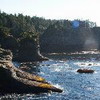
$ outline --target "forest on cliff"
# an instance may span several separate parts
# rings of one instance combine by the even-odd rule
[[[31,44],[28,45],[27,42],[32,43],[35,49],[40,48],[41,52],[65,52],[77,50],[81,50],[86,49],[86,50],[93,49],[99,49],[100,47],[100,38],[99,40],[100,34],[100,27],[97,26],[95,22],[92,22],[88,20],[82,20],[76,19],[72,21],[70,20],[65,19],[63,20],[55,20],[47,19],[40,17],[35,16],[31,17],[26,15],[26,16],[22,14],[16,14],[14,15],[5,13],[0,11],[0,46],[3,48],[13,50],[11,51],[15,53],[19,51],[19,49],[26,45],[26,50]]]

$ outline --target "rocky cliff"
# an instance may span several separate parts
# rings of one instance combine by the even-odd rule
[[[39,76],[28,73],[21,70],[15,67],[12,62],[12,53],[10,51],[6,50],[0,48],[0,94],[11,93],[36,93],[47,92],[51,91],[56,92],[62,92],[62,90],[55,87],[47,82],[46,81],[45,79]]]
[[[6,36],[8,37],[3,37],[0,41],[1,46],[2,48],[11,50],[13,54],[13,60],[22,62],[33,61],[38,61],[47,60],[49,59],[45,57],[40,54],[40,49],[39,44],[36,43],[38,42],[33,40],[35,39],[30,39],[28,38],[22,39],[19,41],[15,38],[12,36]]]
[[[28,38],[21,40],[19,44],[20,44],[19,51],[18,52],[18,56],[16,60],[19,61],[23,62],[27,61],[25,62],[30,61],[28,62],[33,61],[38,61],[47,60],[49,59],[45,57],[40,54],[40,48],[38,43],[37,45],[37,42],[32,39],[26,39]]]
[[[100,38],[99,40],[100,34],[100,28],[98,27],[90,28],[81,27],[77,28],[63,29],[56,29],[56,28],[51,31],[50,31],[51,29],[48,28],[40,37],[40,42],[41,52],[45,52],[50,53],[54,52],[56,53],[71,52],[79,51],[84,50],[99,49],[100,49]]]

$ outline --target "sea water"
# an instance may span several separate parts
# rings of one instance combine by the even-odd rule
[[[67,54],[61,55],[63,54],[57,55],[47,55],[50,59],[51,60],[41,62],[37,62],[36,66],[31,64],[30,72],[33,73],[34,73],[43,77],[50,83],[64,90],[63,91],[62,93],[53,93],[55,92],[49,93],[44,93],[36,95],[34,94],[8,94],[1,96],[0,95],[0,99],[20,100],[100,100],[100,54],[98,53],[85,53],[81,54]],[[90,74],[84,74],[86,73],[81,74],[76,71],[81,68],[90,69],[94,70],[94,73]]]

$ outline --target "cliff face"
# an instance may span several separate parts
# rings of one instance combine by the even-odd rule
[[[14,55],[13,60],[18,61],[24,62],[27,61],[35,61],[48,60],[48,58],[44,57],[40,54],[39,44],[36,43],[38,42],[33,40],[35,39],[26,39],[28,38],[24,39],[23,39],[19,41],[15,38],[12,36],[8,36],[6,37],[2,37],[2,40],[1,38],[0,43],[2,48],[11,50],[13,54]]]
[[[83,50],[99,49],[99,47],[100,41],[98,36],[99,34],[100,32],[97,32],[98,33],[97,35],[95,31],[97,31],[97,29],[87,28],[83,27],[83,28],[68,29],[64,30],[63,28],[63,30],[59,30],[55,29],[54,31],[49,31],[49,29],[46,30],[48,31],[45,31],[43,35],[40,36],[40,40],[41,52],[59,52],[57,53],[61,52],[59,53],[66,52],[71,52]],[[100,30],[99,28],[98,30]]]
[[[48,60],[48,58],[44,57],[40,54],[39,46],[36,42],[36,41],[29,39],[31,40],[27,39],[23,39],[25,40],[20,41],[20,45],[18,55],[17,61],[25,61],[23,62],[28,61],[35,61]]]
[[[45,79],[39,76],[28,73],[23,71],[19,69],[14,66],[11,60],[12,58],[12,54],[11,52],[0,48],[0,94],[11,93],[36,93],[47,92],[51,91],[56,92],[62,92],[62,90],[57,88],[45,81]]]

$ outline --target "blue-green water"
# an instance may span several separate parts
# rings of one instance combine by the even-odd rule
[[[76,54],[72,55],[49,55],[49,59],[50,58],[52,59],[48,61],[39,62],[38,61],[36,65],[30,65],[30,69],[29,71],[33,74],[35,69],[35,73],[43,77],[48,81],[58,87],[63,89],[63,93],[51,93],[47,94],[47,93],[37,95],[31,94],[10,94],[3,96],[0,97],[0,99],[4,99],[19,100],[100,100],[100,58],[100,54]],[[96,71],[92,74],[83,74],[77,73],[77,69],[79,69],[80,68],[87,68],[95,70]]]

